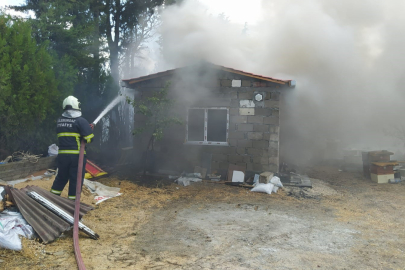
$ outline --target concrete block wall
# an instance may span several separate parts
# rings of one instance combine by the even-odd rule
[[[233,74],[224,79],[220,78],[221,86],[219,92],[223,94],[231,91],[237,94],[235,98],[231,98],[229,113],[230,118],[229,129],[229,146],[227,151],[219,157],[214,154],[212,160],[212,169],[227,169],[228,164],[233,164],[244,167],[248,170],[257,172],[266,171],[278,172],[279,164],[279,107],[280,87],[276,83],[259,81],[254,79],[247,79],[237,75]],[[230,87],[232,80],[238,80],[242,80],[241,87]],[[258,93],[263,94],[263,100],[259,102],[255,101],[254,96]],[[241,106],[241,100],[243,104],[255,105],[247,110]],[[206,147],[205,152],[212,152],[212,148]],[[214,151],[221,151],[220,146]]]
[[[185,125],[175,127],[165,133],[166,138],[162,142],[158,143],[156,149],[158,159],[166,159],[167,164],[172,164],[165,169],[175,168],[171,165],[179,162],[179,166],[187,164],[184,168],[190,170],[195,166],[201,166],[201,157],[204,152],[212,154],[212,160],[211,169],[227,169],[230,163],[241,166],[250,171],[261,172],[265,171],[278,172],[279,164],[279,102],[282,89],[280,85],[276,83],[263,81],[236,74],[220,72],[214,82],[207,85],[198,87],[199,95],[198,101],[189,103],[180,96],[170,96],[176,99],[179,113],[186,119],[187,107],[229,107],[229,129],[228,138],[229,146],[197,145],[184,145],[185,133]],[[165,83],[163,79],[151,84],[144,82],[140,88],[145,97],[152,92],[160,89]],[[149,139],[145,136],[138,136],[134,141],[134,148],[145,150]],[[185,89],[170,89],[169,93],[181,93],[189,90]],[[241,87],[232,87],[232,80],[241,80]],[[254,96],[259,93],[263,95],[263,101],[255,101]],[[142,125],[142,117],[136,117],[135,126]],[[142,162],[142,156],[140,152],[135,162]],[[249,110],[245,110],[244,104],[249,104]],[[206,88],[206,93],[202,94],[202,88]],[[178,88],[179,84],[171,84]]]
[[[198,106],[203,107],[212,107],[217,106],[229,108],[229,129],[228,138],[229,146],[201,146],[185,145],[184,155],[187,161],[200,165],[201,161],[199,155],[202,152],[212,153],[212,162],[211,166],[212,170],[220,169],[224,170],[228,168],[229,164],[234,164],[246,168],[246,170],[259,172],[266,171],[278,172],[279,164],[279,101],[281,88],[277,84],[269,82],[257,82],[255,79],[241,79],[241,76],[227,73],[227,77],[218,79],[220,87],[212,88],[211,98],[198,100]],[[254,101],[254,95],[258,93],[263,95],[264,100],[260,102]],[[241,87],[232,87],[232,80],[238,80],[242,80]],[[241,107],[241,100],[251,104],[253,103],[254,107],[247,108]]]
[[[24,178],[35,172],[47,169],[54,169],[57,167],[56,160],[56,156],[48,157],[40,158],[37,163],[32,163],[28,161],[13,162],[6,164],[0,164],[0,179],[4,181],[10,181]]]

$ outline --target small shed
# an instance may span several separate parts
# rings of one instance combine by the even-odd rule
[[[195,166],[206,167],[210,173],[216,170],[227,170],[230,164],[245,168],[246,171],[260,172],[265,171],[278,172],[279,168],[280,114],[280,101],[284,91],[295,86],[295,81],[276,79],[205,62],[194,65],[170,70],[136,78],[123,80],[122,86],[136,90],[135,99],[141,99],[149,96],[155,91],[161,90],[170,81],[168,92],[169,97],[175,100],[174,109],[184,122],[184,126],[174,126],[165,131],[165,136],[154,149],[157,166],[160,170],[191,171]],[[135,164],[141,164],[149,139],[146,135],[134,136]],[[142,115],[135,114],[134,127],[142,127],[144,119]]]

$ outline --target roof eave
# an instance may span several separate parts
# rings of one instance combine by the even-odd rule
[[[264,81],[267,81],[283,85],[287,85],[289,87],[293,88],[297,85],[295,80],[282,80],[263,76],[251,73],[248,73],[243,71],[216,65],[212,64],[212,67],[227,72],[244,76],[257,79]],[[145,81],[154,79],[166,76],[171,75],[180,69],[187,68],[185,67],[182,68],[179,68],[165,71],[157,73],[136,78],[130,79],[125,79],[121,81],[124,82],[124,83],[126,87],[133,86],[138,83]]]

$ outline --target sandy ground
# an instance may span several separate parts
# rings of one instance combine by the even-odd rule
[[[313,189],[289,188],[270,195],[251,192],[247,189],[211,183],[201,183],[186,187],[173,185],[156,188],[139,186],[128,181],[107,178],[98,180],[106,185],[121,187],[123,195],[104,202],[84,217],[84,223],[100,235],[100,240],[96,241],[81,233],[80,240],[81,251],[87,269],[405,269],[405,195],[405,184],[376,184],[362,178],[361,174],[341,172],[332,167],[309,168],[306,172],[313,180]],[[36,241],[23,240],[23,251],[0,250],[0,268],[5,269],[76,269],[70,231],[65,236],[50,244],[44,245]],[[29,182],[48,189],[53,182],[40,180]],[[83,201],[92,204],[92,195],[85,191]]]

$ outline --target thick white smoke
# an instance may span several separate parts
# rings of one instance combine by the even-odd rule
[[[283,122],[281,127],[284,131],[282,140],[284,154],[291,159],[295,157],[301,161],[309,158],[316,149],[322,148],[326,140],[339,140],[347,147],[368,147],[373,149],[393,147],[393,139],[384,135],[384,129],[389,131],[397,125],[402,125],[405,110],[403,105],[405,93],[402,89],[405,82],[405,55],[402,50],[405,46],[405,17],[402,13],[405,8],[405,2],[400,0],[379,1],[369,0],[340,0],[270,0],[262,1],[262,21],[253,26],[248,26],[248,32],[243,34],[243,26],[225,21],[206,12],[208,8],[196,1],[186,0],[182,5],[166,8],[162,14],[162,26],[160,30],[163,38],[163,54],[168,68],[190,64],[197,60],[205,60],[225,66],[283,79],[293,79],[297,81],[297,87],[286,96]]]

